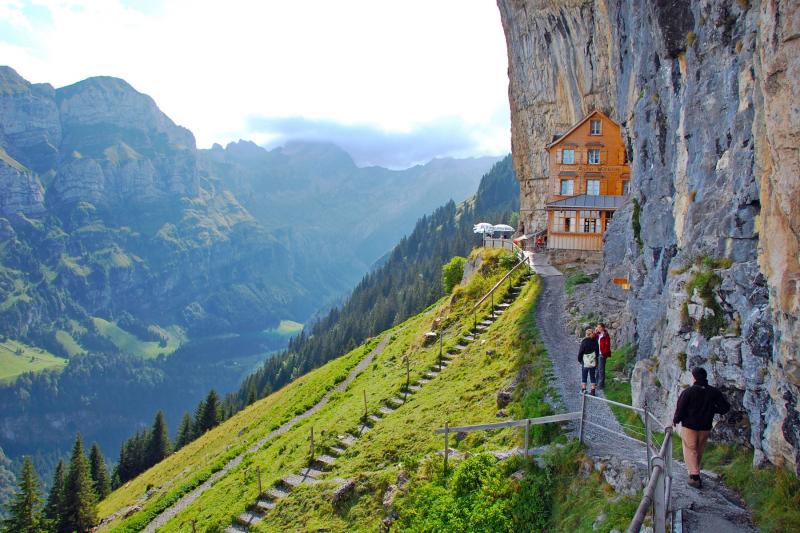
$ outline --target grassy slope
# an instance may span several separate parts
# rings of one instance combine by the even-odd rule
[[[296,380],[282,389],[255,403],[237,414],[220,426],[209,432],[115,491],[99,504],[99,516],[104,517],[124,508],[138,503],[150,486],[159,487],[159,494],[147,500],[142,510],[125,523],[134,523],[144,516],[150,516],[153,512],[198,485],[226,463],[268,433],[315,403],[337,383],[344,379],[349,371],[377,341],[371,341],[364,347],[358,348],[338,359]],[[114,528],[126,526],[115,521]]]
[[[168,355],[175,351],[180,345],[184,337],[180,331],[175,327],[171,327],[166,330],[169,339],[166,346],[162,347],[159,342],[153,341],[143,341],[134,335],[124,330],[114,323],[96,317],[92,319],[99,333],[110,340],[121,352],[145,358],[155,358],[161,353]]]
[[[67,361],[39,348],[35,348],[14,340],[7,340],[0,343],[0,383],[12,382],[17,376],[26,372],[34,372],[46,369],[55,369],[62,368],[66,365]]]
[[[444,350],[455,344],[460,332],[466,332],[471,326],[470,308],[475,299],[460,297],[451,307],[448,299],[444,299],[424,312],[401,325],[394,338],[368,369],[358,377],[344,393],[334,395],[326,407],[279,438],[269,443],[258,453],[230,472],[191,506],[166,525],[163,531],[182,531],[195,518],[199,527],[211,530],[226,525],[256,499],[255,466],[260,468],[265,489],[281,477],[297,471],[306,464],[309,448],[309,431],[314,425],[317,445],[323,449],[339,435],[357,427],[363,412],[363,394],[366,390],[369,411],[374,413],[384,401],[400,390],[405,382],[404,356],[408,354],[412,383],[438,359],[438,345],[422,347],[423,334],[430,329],[433,319],[451,309],[446,322],[452,325],[452,334],[445,337]],[[499,382],[507,378],[508,366],[503,357],[481,360],[481,378],[473,377],[467,380],[444,381],[438,378],[414,396],[409,403],[388,417],[358,442],[340,461],[341,466],[328,477],[348,477],[356,472],[376,470],[379,477],[386,480],[393,474],[391,464],[404,461],[416,461],[441,444],[441,438],[433,438],[434,425],[443,423],[443,413],[453,412],[452,420],[466,423],[495,418],[496,407],[494,397]],[[333,529],[352,528],[363,520],[373,521],[376,516],[371,505],[348,516],[334,520]],[[331,518],[321,507],[318,514],[307,509],[301,516],[293,516],[287,523],[310,528]],[[504,273],[499,267],[487,277],[475,279],[468,289],[470,293],[489,287]],[[466,360],[453,365],[444,373],[460,378],[468,374]],[[328,501],[312,496],[316,491],[332,489],[330,483],[309,488],[314,505]],[[367,452],[355,453],[359,446],[368,446]],[[472,407],[464,413],[465,402]],[[271,527],[268,519],[262,529]],[[283,519],[290,515],[281,511]],[[298,494],[306,493],[304,487]]]

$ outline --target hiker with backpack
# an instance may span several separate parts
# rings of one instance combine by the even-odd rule
[[[610,335],[605,327],[604,323],[598,323],[595,329],[595,333],[599,348],[599,353],[597,371],[597,386],[600,390],[604,390],[605,376],[605,369],[606,359],[611,356],[611,340]]]
[[[597,362],[600,355],[598,343],[594,336],[594,331],[591,329],[586,329],[584,338],[582,339],[578,354],[578,361],[581,365],[581,392],[586,394],[587,376],[590,378],[592,386],[591,391],[591,395],[596,395],[596,389],[597,385],[596,376],[596,372]]]
[[[715,414],[724,414],[729,411],[730,405],[721,392],[716,388],[708,384],[706,370],[700,366],[691,370],[695,383],[680,394],[673,419],[673,425],[682,424],[681,437],[683,449],[683,455],[689,476],[688,485],[697,488],[702,488],[702,483],[700,475],[700,466],[704,449],[709,436]]]

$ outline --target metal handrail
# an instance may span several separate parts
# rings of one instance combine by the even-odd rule
[[[524,258],[516,265],[501,279],[473,306],[473,311],[475,311],[500,285],[520,266],[526,262]]]
[[[628,528],[627,533],[638,533],[651,506],[653,507],[653,526],[655,533],[666,533],[667,516],[670,510],[672,479],[672,427],[668,426],[665,430],[665,438],[657,455],[651,459],[651,472],[649,481],[636,512]]]

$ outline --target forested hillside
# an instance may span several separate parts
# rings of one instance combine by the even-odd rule
[[[474,197],[458,206],[452,201],[419,220],[410,235],[402,239],[379,268],[366,275],[343,305],[332,310],[310,329],[291,341],[289,348],[283,355],[267,360],[262,368],[245,380],[240,390],[227,400],[237,408],[280,387],[292,379],[358,345],[368,337],[399,323],[430,305],[444,294],[441,278],[442,266],[454,256],[467,255],[480,238],[472,232],[475,222],[507,223],[513,222],[519,207],[519,186],[512,169],[511,156],[499,162],[484,176]]]

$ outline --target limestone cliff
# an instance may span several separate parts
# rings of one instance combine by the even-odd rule
[[[798,159],[798,78],[800,50],[800,6],[790,1],[675,1],[633,2],[621,0],[498,0],[508,45],[514,163],[521,183],[521,220],[527,231],[541,226],[544,198],[541,178],[548,174],[544,146],[587,112],[599,108],[622,124],[633,173],[631,202],[615,216],[607,235],[600,283],[610,296],[626,299],[624,325],[617,333],[618,340],[635,342],[639,358],[633,382],[635,400],[660,407],[666,418],[682,388],[690,382],[689,367],[703,364],[734,402],[734,411],[715,428],[719,435],[753,445],[757,463],[766,459],[800,469],[800,366],[798,238],[800,234]],[[612,277],[628,277],[632,287],[626,294],[609,282]]]

